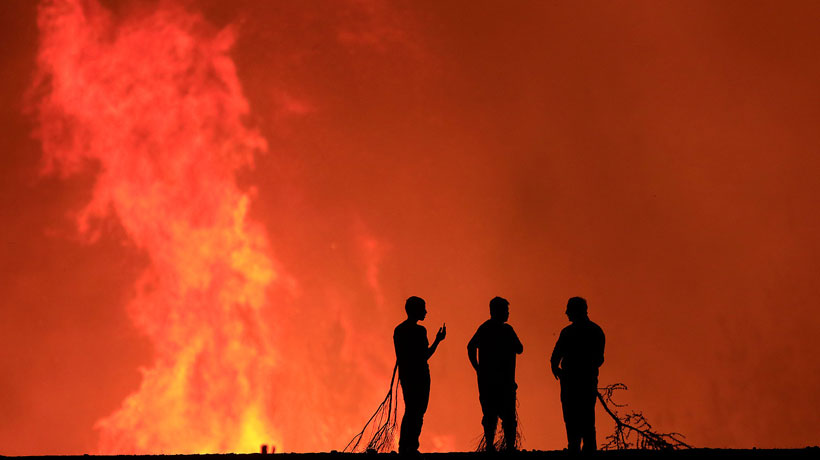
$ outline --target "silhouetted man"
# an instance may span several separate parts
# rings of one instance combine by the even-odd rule
[[[484,322],[478,329],[467,345],[469,359],[477,374],[480,402],[483,414],[482,423],[484,430],[487,451],[495,451],[494,440],[498,418],[501,418],[502,428],[504,432],[506,450],[514,450],[517,430],[516,409],[516,394],[517,386],[515,378],[516,355],[523,353],[523,347],[512,326],[506,323],[509,317],[509,301],[500,297],[495,297],[490,302],[490,319]]]
[[[604,360],[605,337],[601,327],[589,320],[586,299],[579,297],[571,297],[568,302],[566,312],[571,324],[562,330],[551,357],[551,369],[556,379],[560,379],[561,399],[568,440],[568,450],[572,453],[580,452],[582,439],[584,453],[597,450],[595,427],[595,404],[597,396],[598,370]]]
[[[406,454],[418,453],[419,438],[423,422],[423,417],[427,409],[430,389],[430,375],[427,361],[434,353],[438,345],[446,337],[446,325],[442,326],[436,335],[434,343],[428,348],[427,330],[417,323],[425,318],[427,313],[425,302],[421,297],[411,296],[406,301],[405,308],[407,315],[407,319],[395,328],[393,337],[398,366],[399,377],[405,404],[405,410],[400,429],[399,453]]]

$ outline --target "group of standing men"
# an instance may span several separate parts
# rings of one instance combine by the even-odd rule
[[[550,360],[552,374],[560,381],[563,412],[570,452],[580,452],[582,440],[584,451],[596,451],[594,410],[597,393],[598,368],[603,364],[605,338],[603,330],[588,318],[586,300],[580,297],[571,297],[568,302],[566,312],[571,324],[562,330]],[[490,318],[480,326],[467,345],[468,357],[477,375],[480,403],[483,414],[482,422],[487,451],[495,450],[495,431],[500,417],[504,436],[503,449],[516,450],[517,431],[515,366],[517,355],[523,353],[523,346],[512,326],[507,323],[509,316],[509,302],[500,296],[490,300]],[[426,303],[422,298],[414,296],[407,299],[405,306],[407,319],[395,328],[393,337],[405,406],[405,410],[400,429],[399,452],[403,454],[413,454],[418,452],[420,433],[429,398],[430,386],[430,374],[427,362],[446,335],[446,324],[439,329],[432,345],[428,342],[426,329],[417,323],[426,317]]]

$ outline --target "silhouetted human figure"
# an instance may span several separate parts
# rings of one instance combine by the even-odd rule
[[[483,414],[482,423],[484,430],[487,451],[495,450],[494,439],[498,418],[501,418],[502,428],[504,432],[506,450],[514,450],[517,430],[516,409],[516,394],[517,386],[515,378],[516,355],[523,353],[523,347],[512,326],[506,323],[509,317],[509,301],[500,297],[495,297],[490,302],[490,319],[484,322],[478,329],[467,345],[469,359],[477,374],[480,402]]]
[[[432,345],[428,347],[427,330],[417,323],[425,318],[427,313],[425,301],[421,297],[412,296],[407,299],[405,305],[407,319],[395,328],[393,337],[398,366],[399,377],[405,405],[405,411],[401,423],[399,443],[399,453],[406,454],[418,453],[419,439],[424,417],[428,404],[430,388],[430,375],[427,361],[434,353],[438,345],[446,337],[446,324],[440,328]]]
[[[580,452],[582,439],[584,452],[591,452],[597,450],[595,427],[595,405],[597,396],[598,370],[604,360],[605,335],[598,325],[589,320],[586,299],[579,297],[571,297],[567,304],[566,314],[572,323],[561,331],[550,360],[552,372],[556,379],[560,379],[561,399],[568,440],[568,450],[572,453]]]

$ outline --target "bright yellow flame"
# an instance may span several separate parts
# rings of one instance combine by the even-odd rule
[[[283,447],[268,413],[276,357],[268,324],[262,315],[277,272],[264,231],[246,217],[251,194],[238,188],[233,177],[238,168],[251,166],[254,152],[266,150],[265,140],[241,121],[248,109],[229,54],[232,32],[210,33],[201,17],[170,7],[118,25],[95,1],[57,0],[46,3],[40,10],[41,45],[38,65],[49,90],[39,106],[41,135],[49,164],[66,174],[78,171],[89,159],[99,164],[100,170],[93,198],[78,222],[82,230],[91,230],[94,219],[115,215],[133,242],[146,252],[151,262],[138,282],[129,311],[136,325],[151,339],[156,351],[155,363],[145,371],[140,389],[126,398],[119,410],[97,423],[101,436],[99,451],[106,454],[257,452],[261,443]]]

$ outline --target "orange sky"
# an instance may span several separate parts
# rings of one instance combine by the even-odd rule
[[[290,452],[341,449],[381,401],[393,367],[391,328],[403,319],[403,299],[416,294],[428,300],[428,335],[446,320],[449,334],[431,361],[432,392],[421,440],[421,450],[470,450],[481,429],[476,385],[466,354],[466,342],[488,313],[488,300],[498,294],[510,300],[511,322],[525,346],[517,370],[524,449],[561,449],[565,440],[556,383],[548,373],[547,358],[566,320],[562,310],[569,296],[582,295],[609,339],[600,383],[624,382],[631,388],[620,399],[641,410],[659,430],[684,432],[690,445],[712,447],[800,447],[818,443],[820,358],[814,351],[820,316],[814,306],[820,292],[818,192],[820,89],[818,6],[815,2],[514,2],[275,2],[151,1],[151,10],[132,1],[102,1],[111,19],[102,41],[167,9],[169,18],[199,18],[190,36],[218,44],[219,31],[230,26],[236,40],[227,53],[249,110],[235,119],[268,143],[254,152],[254,164],[223,170],[215,200],[248,196],[249,210],[236,238],[260,238],[250,246],[277,272],[251,322],[267,333],[275,357],[270,382],[251,387],[264,402],[271,440]],[[94,186],[111,166],[94,158],[74,174],[43,174],[44,150],[32,94],[42,36],[35,2],[17,0],[0,5],[2,135],[0,306],[0,455],[109,453],[97,422],[115,414],[146,379],[139,369],[156,369],[167,345],[140,322],[140,280],[145,273],[162,274],[166,246],[151,246],[115,200],[105,206],[88,233],[78,229],[76,215],[99,197]],[[599,412],[599,442],[611,425]],[[193,165],[220,170],[193,155]]]

